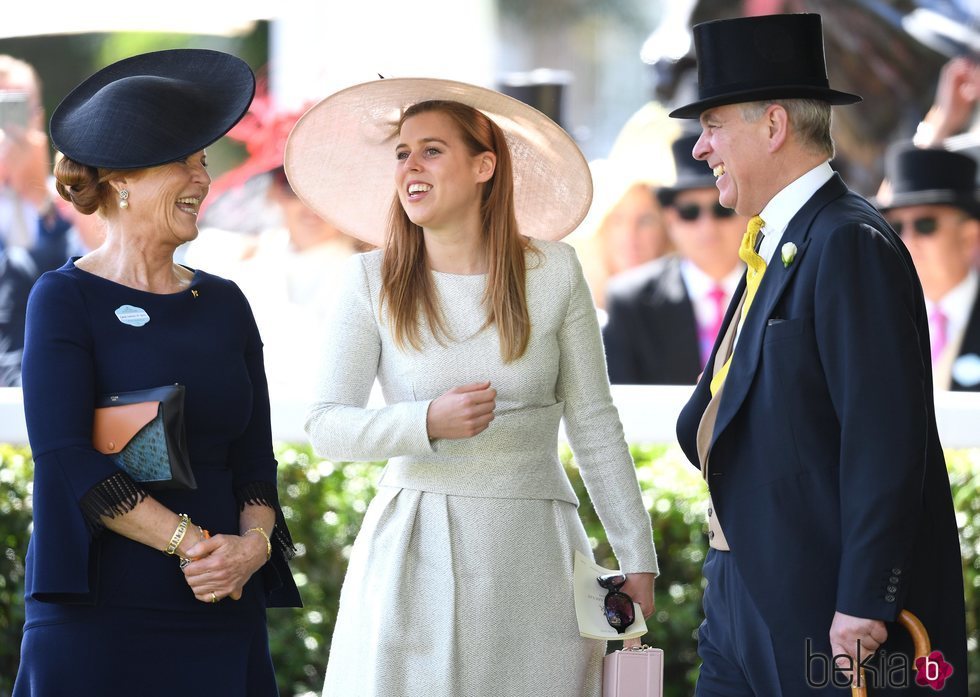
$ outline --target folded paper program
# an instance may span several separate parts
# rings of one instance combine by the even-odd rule
[[[576,551],[574,565],[574,596],[577,619],[581,636],[599,640],[621,640],[642,637],[647,631],[645,621],[639,604],[634,602],[634,621],[622,634],[607,622],[604,606],[604,601],[607,591],[600,586],[597,580],[599,576],[622,573],[600,566],[580,552]]]

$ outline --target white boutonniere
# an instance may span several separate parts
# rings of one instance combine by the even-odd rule
[[[791,242],[783,243],[781,250],[781,259],[785,267],[789,267],[793,262],[797,253],[797,248],[795,244]]]

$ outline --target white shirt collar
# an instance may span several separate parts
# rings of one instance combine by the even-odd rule
[[[680,263],[680,272],[689,297],[696,303],[706,298],[716,283],[720,284],[729,299],[733,295],[744,271],[744,265],[739,263],[725,276],[717,282],[694,264],[689,259],[683,258]]]
[[[764,238],[759,253],[769,265],[774,254],[790,221],[816,192],[833,177],[834,172],[827,160],[801,176],[785,187],[774,196],[759,214],[765,222],[763,230]]]

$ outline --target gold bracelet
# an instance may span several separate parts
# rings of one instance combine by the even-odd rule
[[[169,555],[174,555],[178,547],[182,541],[190,524],[189,515],[181,513],[178,525],[171,538],[169,543],[164,552]]]
[[[271,541],[268,534],[260,527],[254,527],[250,528],[242,533],[242,537],[253,531],[258,532],[262,535],[266,542],[267,546],[267,553],[266,560],[268,561],[271,557],[272,550]]]

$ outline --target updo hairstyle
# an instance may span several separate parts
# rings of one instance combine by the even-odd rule
[[[108,180],[124,174],[124,170],[97,168],[79,163],[59,153],[54,166],[54,174],[56,181],[56,190],[63,199],[70,202],[80,213],[88,215],[98,211],[105,211],[116,194],[115,190],[108,184]]]

